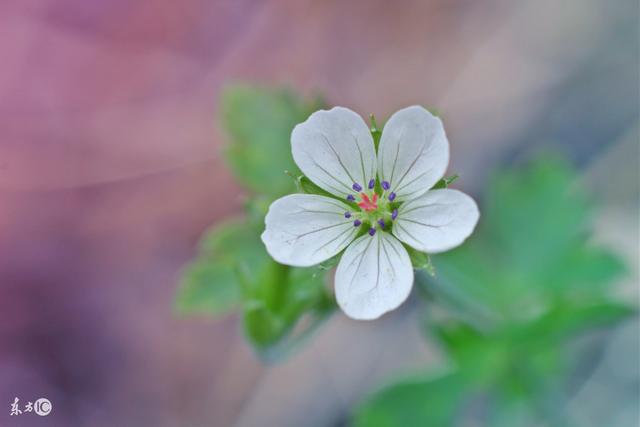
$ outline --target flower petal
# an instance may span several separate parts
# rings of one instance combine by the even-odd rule
[[[479,219],[479,210],[474,200],[469,196],[457,190],[447,189],[431,190],[419,197],[403,204],[399,209],[397,218],[393,226],[393,233],[396,237],[419,251],[430,253],[436,253],[446,251],[460,245],[473,231]]]
[[[432,187],[445,173],[449,160],[449,145],[441,120],[419,106],[413,106],[400,110],[392,115],[384,127],[378,151],[378,169],[381,180],[390,182],[390,190],[396,193],[396,201],[405,201],[424,193]]]
[[[376,157],[374,143],[369,129],[360,116],[347,108],[336,107],[330,110],[321,110],[314,113],[305,121],[294,128],[291,139],[293,157],[300,170],[317,185],[332,194],[341,197],[354,193],[352,186],[356,183],[364,188],[370,179],[376,178]]]
[[[342,310],[351,318],[368,320],[377,318],[383,314],[398,307],[409,295],[413,282],[413,271],[410,259],[407,252],[400,242],[388,233],[384,232],[379,232],[372,236],[366,234],[359,238],[347,248],[337,268],[335,279],[335,292],[337,301]]]
[[[350,210],[349,206],[337,200],[324,196],[314,195],[294,194],[278,199],[272,203],[265,218],[266,228],[261,237],[269,254],[278,262],[289,265],[303,267],[315,265],[332,257],[345,248],[357,235],[358,228],[354,226],[352,220],[345,218],[344,213]]]

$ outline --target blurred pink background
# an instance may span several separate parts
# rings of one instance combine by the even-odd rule
[[[495,166],[518,158],[544,142],[562,150],[576,165],[588,169],[613,150],[634,154],[637,140],[637,77],[637,4],[633,1],[403,1],[166,1],[6,0],[0,3],[0,426],[191,426],[268,425],[296,425],[295,413],[308,413],[309,425],[340,425],[361,395],[400,367],[417,366],[436,357],[420,340],[411,306],[376,323],[353,323],[338,315],[303,352],[281,367],[263,367],[244,342],[235,316],[220,320],[175,317],[171,308],[181,267],[193,256],[198,237],[209,224],[238,212],[242,194],[220,159],[221,134],[216,118],[217,95],[225,83],[243,81],[288,85],[305,93],[320,91],[330,102],[384,118],[400,107],[418,103],[441,110],[452,145],[451,171],[461,174],[460,187],[479,196],[483,181]],[[54,411],[46,420],[35,415],[9,418],[9,404],[18,396],[23,402],[45,396],[53,402]],[[628,213],[628,192],[605,202]],[[618,171],[633,170],[635,161],[622,154],[616,157]],[[349,361],[347,373],[335,371],[335,360]],[[354,347],[352,337],[359,336],[362,348]],[[395,336],[395,346],[380,338]]]

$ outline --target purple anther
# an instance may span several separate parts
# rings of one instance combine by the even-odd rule
[[[381,226],[379,227],[383,228],[385,227],[385,223],[383,219],[380,219],[376,222]]]
[[[357,219],[356,219],[353,224],[356,227],[360,226],[362,224],[361,220]]]
[[[390,185],[388,181],[382,181],[381,185],[384,190],[388,190],[390,189]]]
[[[349,212],[345,212],[344,215],[344,217],[348,219],[349,218],[351,217],[351,213]]]
[[[374,236],[376,232],[376,229],[374,228],[370,228],[368,231],[368,232],[370,236]]]
[[[347,198],[347,200],[352,201],[352,202],[355,201],[355,197],[352,195],[348,195]]]
[[[392,212],[391,219],[394,220],[397,218],[398,214],[398,209],[394,209]]]
[[[396,197],[396,193],[392,192],[391,192],[388,197],[389,202],[390,201],[393,201]]]
[[[359,192],[363,189],[362,188],[358,183],[354,183],[352,186],[353,190],[357,192]]]
[[[375,179],[371,179],[368,184],[368,188],[370,189],[374,189],[375,185]]]

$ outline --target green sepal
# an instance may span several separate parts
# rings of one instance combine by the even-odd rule
[[[323,189],[314,183],[307,177],[302,174],[295,179],[296,185],[298,192],[306,194],[313,194],[320,195],[333,198],[337,197]]]
[[[415,270],[423,270],[431,276],[435,276],[435,268],[431,260],[429,254],[421,252],[405,244],[403,244],[409,255],[412,265]]]
[[[441,111],[438,109],[434,107],[427,107],[429,108],[424,108],[429,112],[434,116],[437,117],[441,117]]]
[[[323,271],[329,270],[336,266],[337,266],[342,255],[342,251],[340,253],[317,265],[316,268]]]
[[[433,189],[441,189],[446,188],[460,177],[459,176],[458,174],[455,174],[449,177],[445,177],[439,180],[432,188]]]
[[[376,152],[377,152],[380,140],[382,134],[382,130],[378,128],[378,125],[375,118],[374,114],[373,113],[369,115],[371,124],[370,128],[371,134],[373,139]]]

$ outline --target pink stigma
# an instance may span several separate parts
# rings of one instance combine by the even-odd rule
[[[370,199],[368,195],[364,193],[359,194],[361,195],[362,201],[358,203],[358,206],[363,210],[367,212],[369,212],[378,209],[377,202],[378,195],[374,193],[372,197],[372,199]]]

